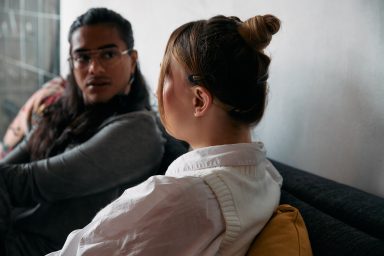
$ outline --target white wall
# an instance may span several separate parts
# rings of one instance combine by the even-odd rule
[[[283,1],[277,6],[271,4],[271,12],[278,14],[283,20],[283,32],[272,46],[273,59],[271,73],[271,91],[269,108],[264,121],[259,130],[259,135],[268,146],[270,156],[281,161],[359,188],[384,197],[384,15],[384,1],[338,0],[340,1],[289,1],[290,5]]]
[[[117,11],[130,20],[133,27],[142,70],[153,90],[156,86],[159,67],[167,39],[173,29],[185,22],[212,16],[217,14],[234,15],[244,19],[257,14],[271,13],[282,19],[282,29],[274,38],[269,51],[273,58],[270,75],[270,96],[268,109],[264,120],[255,130],[254,137],[264,141],[269,151],[269,157],[306,170],[384,197],[384,99],[384,15],[384,0],[342,0],[337,1],[327,0],[319,1],[297,0],[213,0],[188,1],[184,0],[108,0],[66,0],[61,2],[62,24],[61,29],[61,39],[62,72],[64,76],[68,69],[66,62],[68,47],[66,40],[68,29],[73,20],[90,7],[105,6]]]

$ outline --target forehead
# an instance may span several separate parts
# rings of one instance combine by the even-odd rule
[[[93,50],[102,48],[106,46],[115,46],[121,49],[127,48],[124,42],[120,36],[117,28],[111,25],[107,24],[98,24],[96,25],[83,26],[74,31],[71,38],[71,46],[72,52],[78,50]]]

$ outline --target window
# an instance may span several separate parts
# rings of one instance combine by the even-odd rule
[[[60,34],[60,0],[0,0],[0,108],[0,137],[4,134],[6,128],[19,109],[34,91],[47,81],[60,73],[60,42],[59,38]]]

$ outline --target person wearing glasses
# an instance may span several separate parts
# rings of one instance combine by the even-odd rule
[[[264,52],[272,37],[280,28],[280,21],[273,15],[258,15],[243,22],[236,17],[216,16],[210,19],[186,23],[175,30],[170,36],[161,67],[158,89],[159,109],[162,122],[170,134],[189,143],[193,149],[175,160],[169,167],[164,176],[154,176],[137,186],[127,189],[123,195],[99,212],[90,224],[84,228],[71,233],[61,251],[53,252],[49,256],[102,255],[133,255],[137,256],[158,255],[176,256],[183,255],[213,256],[218,255],[245,256],[252,241],[268,221],[279,203],[282,177],[267,158],[265,148],[261,142],[252,142],[250,129],[261,120],[265,109],[268,88],[267,83],[270,59]]]
[[[45,109],[42,118],[30,134],[0,162],[0,255],[43,255],[62,247],[67,236],[72,230],[84,227],[95,215],[101,209],[119,196],[127,188],[141,182],[158,171],[164,152],[165,139],[157,124],[156,117],[149,104],[149,95],[146,84],[138,66],[138,56],[134,46],[133,34],[130,22],[114,11],[103,8],[93,8],[77,18],[71,25],[68,38],[70,46],[69,59],[70,71],[63,94],[56,102]]]

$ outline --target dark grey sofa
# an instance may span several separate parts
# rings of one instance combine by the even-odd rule
[[[306,224],[311,242],[314,256],[384,256],[384,199],[362,191],[286,165],[277,161],[271,160],[274,165],[279,171],[284,178],[282,190],[281,203],[287,203],[299,209]]]

